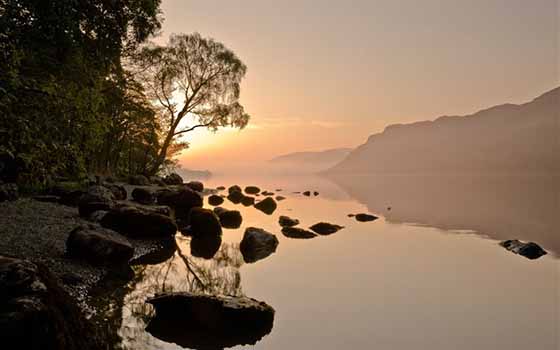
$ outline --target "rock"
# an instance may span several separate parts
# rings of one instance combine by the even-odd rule
[[[188,221],[190,226],[189,228],[189,232],[193,237],[214,236],[220,236],[222,233],[221,225],[218,217],[212,210],[203,208],[193,208],[190,212]]]
[[[275,312],[273,308],[265,303],[248,297],[218,296],[185,292],[170,293],[160,294],[146,301],[155,307],[156,315],[149,323],[146,329],[153,336],[166,342],[175,343],[184,348],[201,349],[221,349],[233,347],[239,345],[253,345],[272,330]]]
[[[241,201],[241,204],[248,207],[249,206],[253,205],[255,202],[255,198],[250,196],[244,196]]]
[[[228,196],[227,195],[228,200],[235,204],[238,204],[242,202],[242,201],[245,197],[242,192],[238,191],[232,191],[234,192],[230,192]]]
[[[149,205],[155,203],[156,199],[155,195],[154,194],[151,190],[144,188],[140,188],[136,187],[132,192],[132,198],[137,202],[142,204]]]
[[[314,196],[318,196],[319,194],[319,192],[315,191],[313,193]]]
[[[168,185],[179,185],[183,184],[183,178],[179,175],[176,173],[172,173],[163,178],[164,183]]]
[[[241,187],[237,185],[233,185],[228,188],[228,193],[231,194],[233,192],[238,192],[242,193],[242,191]]]
[[[206,259],[212,259],[220,248],[222,241],[221,235],[205,235],[207,236],[193,237],[190,242],[191,254],[192,256],[201,258]]]
[[[254,207],[263,212],[269,215],[270,215],[276,210],[277,206],[276,201],[272,198],[268,197],[255,204]]]
[[[217,206],[222,204],[224,201],[224,200],[221,196],[215,195],[210,195],[208,198],[208,203],[213,206]]]
[[[163,178],[159,176],[150,176],[149,179],[150,183],[159,186],[165,186],[166,184]]]
[[[122,206],[111,209],[103,218],[101,222],[102,226],[111,229],[131,238],[157,238],[170,237],[174,236],[177,230],[176,224],[170,217],[130,206]]]
[[[286,197],[282,196],[278,195],[280,196],[277,196],[275,197],[276,201],[281,201],[286,199]]]
[[[311,192],[310,191],[307,191],[303,192],[303,195],[308,196],[312,195],[311,194]]]
[[[322,222],[320,222],[310,227],[311,230],[318,234],[323,235],[329,235],[334,233],[338,231],[343,228],[343,226]]]
[[[236,229],[240,227],[242,223],[242,217],[239,211],[235,210],[228,210],[224,208],[220,207],[216,207],[214,210],[215,214],[218,216],[222,227],[230,229]]]
[[[285,227],[290,227],[295,226],[299,224],[299,220],[297,219],[293,219],[287,216],[280,216],[279,218],[279,222],[280,226]]]
[[[128,182],[130,185],[141,186],[149,186],[150,184],[150,182],[146,176],[139,174],[137,175],[133,175],[129,176],[128,181]]]
[[[518,240],[508,240],[500,242],[500,245],[513,253],[521,255],[527,258],[532,260],[540,258],[542,256],[548,253],[537,244],[533,242],[524,243]]]
[[[60,197],[59,196],[49,195],[36,195],[38,196],[34,196],[33,199],[40,202],[53,203],[57,203],[60,201]]]
[[[283,235],[289,238],[302,239],[308,239],[313,238],[317,236],[316,234],[310,231],[301,228],[295,227],[283,227],[281,231]]]
[[[248,227],[245,231],[243,238],[240,244],[240,250],[246,263],[252,263],[265,258],[275,252],[279,242],[276,236],[262,229],[253,227]]]
[[[157,193],[157,200],[158,204],[162,205],[166,205],[174,209],[176,218],[187,218],[191,209],[197,207],[203,207],[203,200],[202,196],[198,193],[189,188],[185,187],[177,191],[164,190]]]
[[[110,348],[108,344],[102,343],[92,324],[85,318],[80,309],[73,300],[61,287],[54,276],[42,265],[23,260],[0,256],[0,337],[4,348],[40,350],[41,349],[89,350]]]
[[[375,221],[374,220],[378,219],[378,217],[370,214],[362,213],[360,213],[355,215],[355,219],[358,221],[363,222]]]
[[[250,194],[256,194],[260,192],[260,188],[256,186],[249,186],[245,187],[245,193]]]
[[[66,241],[66,252],[68,256],[79,259],[83,259],[89,262],[100,265],[125,264],[133,257],[134,249],[130,243],[123,237],[114,232],[104,229],[80,226],[71,231]]]
[[[270,196],[274,195],[274,192],[264,191],[261,193],[263,196]]]
[[[79,205],[80,198],[85,194],[86,194],[86,192],[82,190],[77,190],[69,192],[68,192],[61,195],[60,196],[59,204],[75,207]]]
[[[217,189],[216,190],[220,191],[225,190],[225,187],[223,186],[219,186],[215,188]]]
[[[107,213],[108,211],[103,210],[99,210],[94,212],[88,217],[88,220],[93,222],[100,223],[103,218]]]
[[[85,217],[89,217],[93,212],[101,210],[107,211],[114,207],[114,196],[110,190],[102,186],[94,185],[89,188],[86,194],[82,195],[79,200],[78,205],[79,212],[80,216]]]
[[[278,188],[274,190],[277,192],[279,192],[283,190],[279,188]]]
[[[202,182],[198,181],[191,181],[184,185],[186,186],[193,190],[198,192],[202,192],[204,190],[204,186]]]
[[[18,199],[19,195],[18,190],[18,186],[14,183],[6,183],[4,184],[0,184],[0,202],[7,201],[13,201],[17,199]]]
[[[123,186],[115,184],[104,184],[103,186],[111,191],[115,200],[126,200],[128,196],[126,189]]]
[[[355,217],[355,214],[347,214],[348,217]]]

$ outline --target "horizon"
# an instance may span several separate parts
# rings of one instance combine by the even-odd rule
[[[557,1],[543,0],[527,4],[521,1],[474,1],[467,4],[451,4],[430,0],[420,9],[407,2],[396,4],[384,0],[355,2],[352,7],[337,5],[318,7],[313,1],[291,2],[269,6],[251,0],[243,12],[234,4],[225,4],[216,2],[196,3],[168,0],[162,3],[164,19],[161,35],[154,39],[159,44],[165,44],[170,34],[198,32],[222,42],[236,53],[248,67],[248,73],[241,85],[241,101],[252,118],[244,130],[222,129],[214,133],[200,129],[188,136],[190,146],[179,158],[179,163],[187,169],[203,169],[226,168],[233,165],[264,161],[284,154],[340,148],[354,148],[364,143],[370,135],[382,132],[387,126],[435,119],[441,116],[461,116],[506,103],[520,104],[525,103],[558,86],[558,60]],[[338,23],[335,32],[329,24]],[[289,26],[285,27],[282,19],[288,19]]]

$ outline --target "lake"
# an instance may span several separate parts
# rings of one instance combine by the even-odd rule
[[[559,179],[552,177],[516,177],[358,176],[329,179],[310,176],[215,176],[205,181],[206,187],[255,185],[286,197],[272,215],[226,201],[222,206],[242,211],[243,223],[239,229],[224,230],[220,247],[212,259],[201,258],[200,247],[190,247],[190,238],[177,234],[176,240],[180,251],[170,252],[168,259],[134,267],[136,276],[120,293],[120,298],[112,308],[112,322],[119,330],[119,344],[126,349],[181,349],[179,345],[156,338],[144,330],[154,312],[144,301],[148,297],[163,291],[198,291],[248,296],[269,303],[276,311],[272,331],[254,345],[239,345],[235,349],[389,349],[396,350],[425,349],[436,350],[463,349],[467,350],[528,349],[557,350],[559,346],[560,239],[559,234],[560,200]],[[260,227],[276,235],[280,242],[275,253],[254,263],[245,263],[239,251],[239,243],[247,226]],[[324,221],[345,226],[338,233],[308,239],[290,239],[281,234],[278,218],[281,214],[299,219],[303,228]],[[532,240],[549,252],[535,261],[505,250],[498,243],[504,239]],[[380,217],[374,222],[358,222],[346,214],[361,212],[371,213]],[[307,197],[293,191],[318,191],[320,195]]]

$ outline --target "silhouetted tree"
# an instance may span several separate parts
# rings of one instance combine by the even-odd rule
[[[172,35],[167,46],[157,46],[153,45],[143,48],[136,58],[137,73],[142,77],[138,80],[143,82],[148,96],[156,105],[162,128],[161,145],[158,156],[149,172],[156,173],[168,156],[171,149],[178,150],[171,145],[178,142],[181,136],[198,128],[207,128],[214,131],[221,127],[244,128],[249,120],[249,115],[245,113],[243,106],[239,103],[240,83],[246,72],[246,67],[236,55],[222,44],[210,38],[203,38],[199,33]]]

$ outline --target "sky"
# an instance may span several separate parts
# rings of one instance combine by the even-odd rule
[[[180,165],[192,169],[222,169],[266,160],[278,155],[293,152],[357,146],[365,142],[369,135],[380,132],[388,125],[436,118],[443,115],[464,115],[501,103],[523,103],[559,85],[560,45],[558,22],[560,18],[559,0],[355,0],[341,1],[297,0],[269,1],[265,0],[217,1],[163,0],[162,8],[164,20],[161,35],[154,41],[164,44],[170,34],[198,32],[221,42],[234,51],[249,68],[241,86],[241,102],[252,119],[244,130],[227,129],[212,133],[202,130],[187,136],[191,148],[180,156]]]

